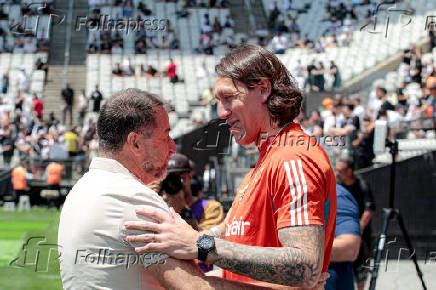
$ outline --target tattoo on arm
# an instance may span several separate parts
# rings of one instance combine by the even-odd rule
[[[321,273],[324,253],[324,230],[322,226],[301,226],[281,229],[278,234],[283,247],[278,248],[274,247],[256,247],[239,244],[217,239],[216,242],[216,250],[208,255],[208,261],[222,268],[237,274],[250,277],[256,280],[291,286],[310,287],[314,286],[318,280]]]

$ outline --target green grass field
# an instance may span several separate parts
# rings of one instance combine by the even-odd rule
[[[59,264],[57,258],[57,247],[56,247],[59,216],[59,211],[55,209],[33,208],[28,212],[5,212],[0,206],[0,289],[62,289],[62,286],[59,274]]]

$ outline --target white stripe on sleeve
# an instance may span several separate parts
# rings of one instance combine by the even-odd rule
[[[291,174],[290,169],[289,163],[288,162],[284,162],[284,165],[287,176],[289,183],[292,200],[291,199],[290,208],[291,226],[295,226],[295,200],[296,202],[295,190]]]
[[[309,225],[308,214],[307,196],[308,194],[307,189],[307,185],[303,169],[301,159],[298,159],[297,162],[299,169],[302,182],[303,190],[304,194],[303,203],[303,213],[306,226],[307,225]]]
[[[301,206],[302,198],[303,194],[301,188],[300,182],[297,171],[296,167],[295,160],[291,160],[291,164],[293,175],[294,175],[295,185],[296,188],[298,193],[296,211],[297,213],[297,217],[298,225],[303,225],[302,223]]]

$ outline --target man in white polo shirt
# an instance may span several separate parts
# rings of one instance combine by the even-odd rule
[[[156,208],[169,216],[175,214],[155,192],[145,186],[155,180],[165,178],[169,156],[176,151],[174,142],[169,136],[169,120],[161,100],[156,96],[137,89],[128,89],[115,94],[101,110],[97,126],[97,132],[99,136],[100,156],[93,159],[89,171],[77,183],[67,197],[61,214],[58,237],[61,275],[64,289],[155,289],[160,287],[175,289],[246,289],[257,288],[256,286],[233,281],[229,281],[216,277],[207,277],[190,261],[183,261],[170,258],[164,254],[152,253],[137,256],[134,250],[135,245],[126,241],[125,237],[133,232],[122,227],[125,221],[137,221],[144,218],[134,213],[137,206]]]

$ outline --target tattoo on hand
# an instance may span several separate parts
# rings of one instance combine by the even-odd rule
[[[278,234],[283,247],[256,247],[233,243],[217,239],[216,242],[216,250],[210,254],[209,261],[222,268],[237,274],[250,277],[257,280],[290,286],[311,287],[317,282],[322,269],[324,250],[324,230],[322,226],[300,226],[281,229]]]

